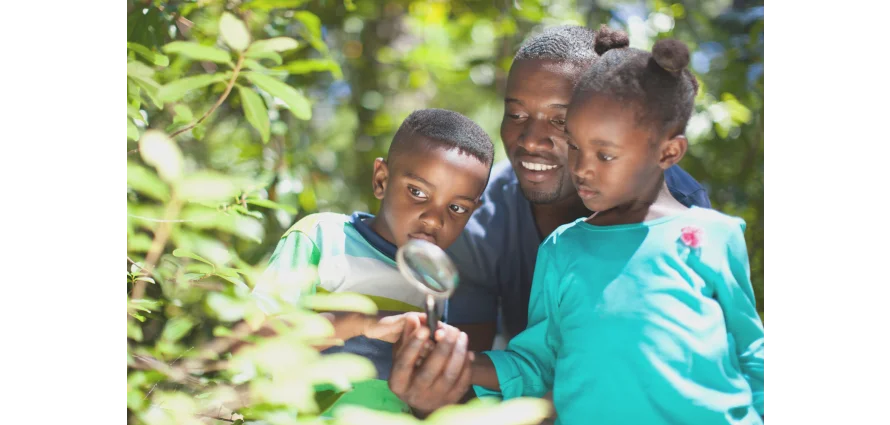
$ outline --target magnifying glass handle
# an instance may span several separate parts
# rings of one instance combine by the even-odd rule
[[[428,295],[426,299],[426,306],[427,322],[430,332],[430,340],[435,342],[435,333],[438,328],[438,314],[437,314],[435,301],[433,297]]]

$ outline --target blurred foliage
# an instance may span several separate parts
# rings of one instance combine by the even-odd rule
[[[438,107],[463,112],[498,139],[504,83],[514,53],[525,37],[557,24],[607,25],[628,30],[633,47],[648,48],[659,38],[676,37],[691,45],[693,69],[703,85],[689,129],[690,149],[681,165],[708,188],[715,209],[744,218],[758,308],[763,309],[763,1],[727,0],[637,1],[507,0],[485,1],[329,0],[162,1],[128,1],[127,68],[128,124],[128,415],[131,422],[154,424],[195,422],[208,404],[240,407],[239,413],[271,423],[306,423],[318,409],[312,385],[328,382],[343,387],[371,372],[361,358],[323,359],[306,345],[330,334],[330,325],[303,307],[290,307],[301,327],[232,356],[225,351],[263,318],[247,293],[263,275],[263,267],[282,232],[302,216],[319,211],[376,211],[378,204],[369,187],[374,157],[384,156],[393,134],[404,117],[417,108]],[[522,423],[516,411],[534,417],[540,405],[513,406],[508,410],[480,405],[430,418],[441,423],[463,423],[466,413],[490,423]],[[366,412],[343,412],[342,422],[372,421]],[[270,364],[294,371],[268,379]],[[285,360],[275,356],[275,350],[292,350]],[[498,159],[505,157],[498,143]]]

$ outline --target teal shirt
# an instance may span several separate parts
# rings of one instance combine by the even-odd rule
[[[745,222],[712,210],[694,207],[681,214],[637,224],[606,226],[594,226],[581,219],[558,228],[543,242],[539,250],[531,293],[528,327],[508,343],[507,350],[486,352],[495,365],[502,392],[475,387],[478,396],[495,395],[507,398],[526,396],[540,397],[552,389],[558,424],[762,424],[764,400],[764,330],[755,305],[744,236]],[[688,246],[680,236],[691,226],[699,228],[703,236],[697,249]]]

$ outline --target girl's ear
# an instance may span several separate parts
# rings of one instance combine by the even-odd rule
[[[660,149],[659,166],[664,170],[665,170],[680,162],[687,150],[688,146],[688,141],[684,135],[678,135],[671,139],[666,140],[661,143]]]

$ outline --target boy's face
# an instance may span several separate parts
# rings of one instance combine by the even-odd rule
[[[504,114],[501,127],[501,138],[519,181],[520,187],[527,199],[534,203],[552,203],[568,199],[574,196],[570,173],[566,170],[567,150],[564,128],[567,109],[570,102],[576,78],[583,70],[574,65],[547,60],[525,59],[514,62],[509,73],[505,95]]]
[[[375,229],[382,237],[398,246],[405,244],[410,238],[425,239],[444,249],[448,247],[457,239],[479,202],[489,176],[490,166],[469,155],[464,154],[456,149],[445,149],[426,141],[415,141],[412,148],[398,154],[387,162],[380,158],[375,161],[373,184],[375,196],[383,201],[375,222]]]
[[[643,202],[654,197],[660,188],[659,182],[665,169],[680,161],[686,149],[686,142],[682,136],[672,139],[651,143],[652,134],[649,128],[638,124],[636,120],[636,108],[607,98],[582,95],[571,104],[566,121],[568,140],[568,165],[574,186],[586,207],[592,211],[604,211],[621,206],[630,206],[638,201]]]

